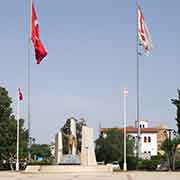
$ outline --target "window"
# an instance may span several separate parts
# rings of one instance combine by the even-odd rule
[[[144,129],[144,125],[143,123],[143,127]]]
[[[148,142],[151,142],[151,138],[152,137],[148,136]]]
[[[148,142],[147,141],[147,137],[145,135],[144,137],[144,143]]]
[[[141,124],[140,127],[141,129]]]

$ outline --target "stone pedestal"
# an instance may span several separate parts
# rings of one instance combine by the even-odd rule
[[[66,154],[68,155],[63,155],[63,157],[60,163],[60,165],[80,165],[80,157],[78,155]]]
[[[82,129],[82,137],[81,154],[81,165],[86,166],[93,166],[97,165],[96,159],[95,156],[94,146],[93,135],[93,129],[91,128],[89,128],[85,126],[83,126]]]

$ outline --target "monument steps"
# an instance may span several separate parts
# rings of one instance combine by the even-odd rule
[[[77,173],[88,172],[93,173],[91,172],[101,173],[105,173],[112,172],[112,167],[108,165],[106,166],[101,165],[97,166],[90,166],[74,165],[42,165],[38,166],[36,165],[34,166],[27,166],[25,173]]]

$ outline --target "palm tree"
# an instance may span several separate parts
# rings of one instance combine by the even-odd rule
[[[161,148],[162,148],[163,151],[164,149],[167,158],[168,166],[169,170],[175,170],[176,155],[176,151],[177,147],[180,143],[180,139],[177,137],[173,139],[172,140],[168,138],[164,141]]]
[[[177,131],[180,136],[180,91],[178,88],[177,92],[178,90],[178,99],[171,99],[172,104],[174,104],[176,106],[177,110],[177,115],[176,119],[175,119],[177,123],[176,122],[178,129],[178,131]]]
[[[175,138],[171,140],[170,136],[167,140],[166,139],[162,146],[163,149],[165,150],[169,164],[169,167],[173,170],[175,170],[176,153],[177,146],[180,144],[180,91],[178,88],[177,92],[178,90],[178,98],[176,99],[171,99],[172,104],[176,106],[177,109],[176,118],[175,117],[177,128],[178,128],[176,137]]]

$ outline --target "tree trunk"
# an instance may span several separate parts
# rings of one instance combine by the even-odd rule
[[[171,165],[170,160],[171,162],[170,157],[170,153],[167,152],[166,154],[167,156],[168,167],[168,171],[172,170],[171,169]]]
[[[176,166],[175,168],[176,156],[176,151],[177,145],[175,145],[173,151],[173,157],[172,168],[174,172],[176,168]]]
[[[10,167],[11,171],[14,171],[13,164],[13,158],[9,158]]]
[[[10,167],[11,171],[14,171],[13,165],[10,161]]]
[[[174,172],[176,168],[175,169],[175,165],[176,159],[174,154],[173,161],[173,168],[172,166],[173,170]]]
[[[173,162],[174,164],[175,154],[173,146],[172,149],[170,152],[170,164],[172,172],[174,170],[174,166]]]
[[[11,171],[14,171],[13,164],[13,159],[14,159],[12,154],[10,152],[9,164],[10,162],[10,167]]]

